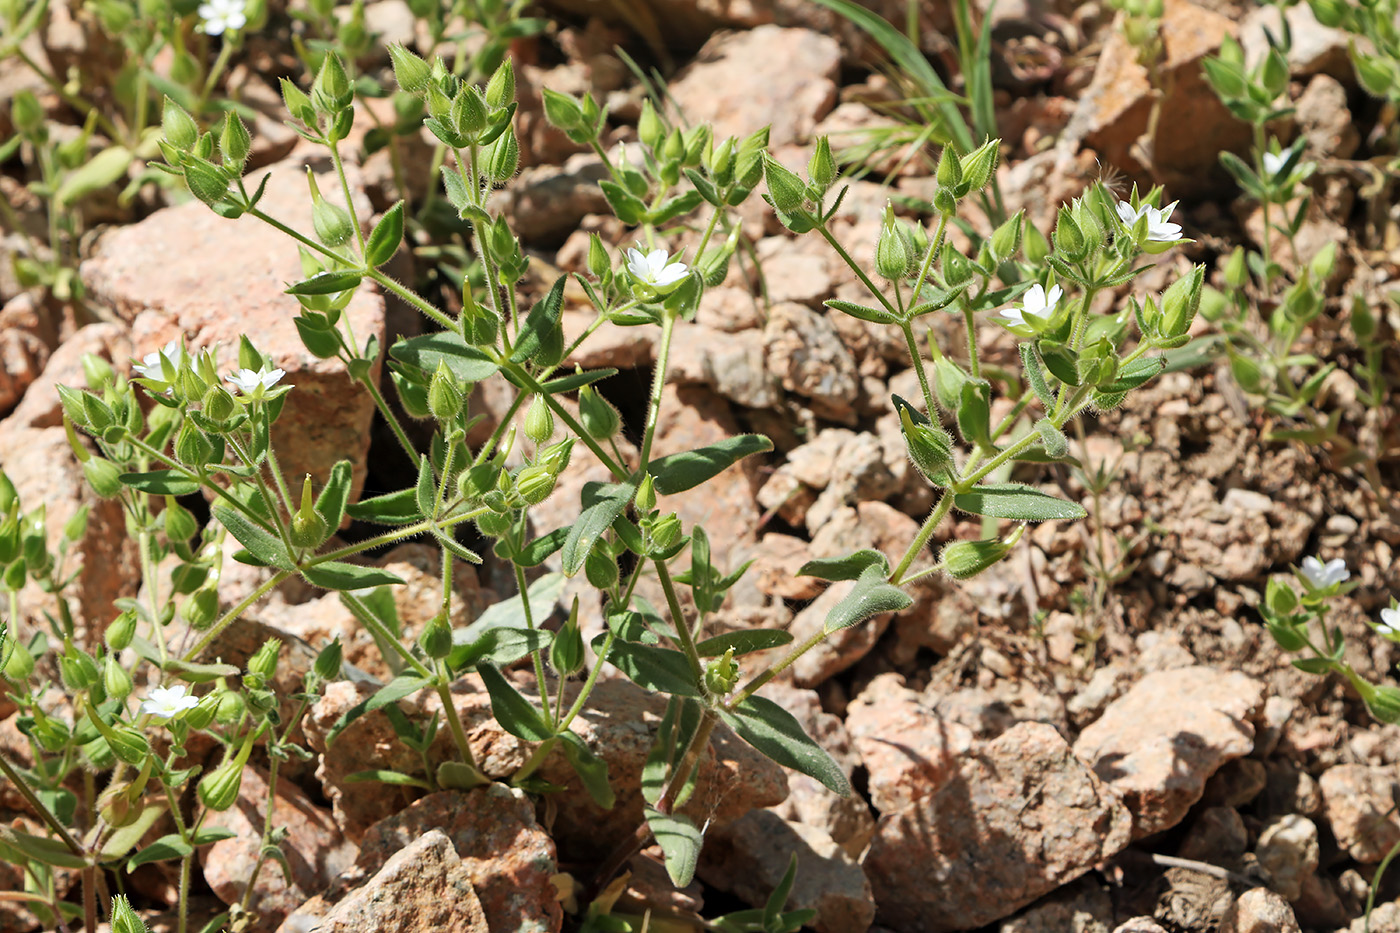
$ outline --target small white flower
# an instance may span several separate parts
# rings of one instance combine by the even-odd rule
[[[1302,562],[1300,572],[1306,583],[1312,588],[1316,590],[1326,589],[1339,584],[1349,579],[1350,573],[1343,560],[1339,558],[1328,561],[1325,565],[1316,557],[1308,556]]]
[[[657,249],[645,254],[638,249],[631,248],[627,249],[627,267],[632,276],[643,284],[658,288],[667,288],[681,281],[688,273],[688,267],[680,262],[668,262],[669,256],[665,249]]]
[[[1264,152],[1262,155],[1262,163],[1265,174],[1270,178],[1277,177],[1289,158],[1291,153],[1287,151],[1280,153]]]
[[[1022,306],[1004,309],[1000,313],[1001,318],[1012,325],[1026,326],[1025,315],[1030,315],[1042,321],[1048,320],[1052,316],[1059,301],[1063,296],[1063,291],[1059,285],[1052,286],[1047,294],[1043,286],[1037,283],[1026,292]]]
[[[285,374],[280,368],[269,371],[265,368],[256,372],[249,369],[240,369],[225,378],[236,387],[241,394],[251,396],[260,396],[265,390],[270,389],[280,381]]]
[[[1173,242],[1182,239],[1182,226],[1168,221],[1178,202],[1173,202],[1160,210],[1145,203],[1135,210],[1129,203],[1120,201],[1117,205],[1117,213],[1127,228],[1132,228],[1141,217],[1146,216],[1148,221],[1147,241],[1152,242]]]
[[[208,0],[199,6],[197,11],[202,23],[202,29],[207,35],[218,36],[227,31],[236,31],[243,28],[247,22],[245,0]]]
[[[187,694],[187,688],[180,683],[169,687],[154,686],[148,693],[147,698],[140,704],[140,712],[168,719],[177,715],[198,705],[200,699]]]
[[[1378,630],[1383,634],[1391,636],[1400,636],[1400,609],[1394,608],[1381,608],[1380,613],[1381,621],[1378,625]]]
[[[157,381],[164,382],[166,378],[163,371],[162,358],[169,360],[173,368],[178,369],[180,364],[181,347],[178,341],[170,341],[160,350],[145,355],[141,363],[133,363],[132,369],[138,376]]]

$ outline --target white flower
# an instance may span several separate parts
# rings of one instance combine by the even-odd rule
[[[227,31],[236,31],[246,26],[245,0],[208,0],[199,6],[197,12],[202,21],[202,30],[209,35],[218,36]]]
[[[1326,589],[1339,584],[1349,579],[1350,573],[1343,560],[1339,558],[1328,561],[1325,565],[1316,557],[1308,556],[1302,562],[1300,572],[1306,583],[1313,589],[1317,590]]]
[[[280,368],[269,371],[265,368],[256,372],[249,369],[240,369],[226,377],[243,395],[260,396],[265,390],[270,389],[280,381],[285,374]]]
[[[148,693],[147,698],[140,704],[140,712],[168,719],[177,715],[198,705],[199,701],[196,697],[187,695],[187,688],[180,683],[169,687],[154,686]]]
[[[133,363],[132,370],[141,377],[162,382],[166,381],[162,364],[162,358],[169,360],[174,369],[178,369],[180,364],[181,347],[178,341],[170,341],[160,350],[145,355],[141,363]]]
[[[688,267],[680,262],[668,262],[669,256],[665,249],[656,249],[644,254],[638,249],[628,248],[627,253],[627,267],[632,276],[641,283],[657,288],[667,288],[681,281],[688,273]]]
[[[1127,228],[1132,228],[1141,217],[1146,216],[1148,221],[1147,241],[1152,242],[1172,242],[1182,239],[1182,226],[1168,221],[1178,202],[1173,202],[1160,210],[1145,203],[1135,210],[1129,203],[1120,201],[1117,205],[1117,213]]]
[[[1270,178],[1276,177],[1289,159],[1291,153],[1287,151],[1280,153],[1264,152],[1262,155],[1262,164],[1266,175]]]
[[[1400,609],[1394,608],[1382,608],[1380,612],[1381,621],[1378,625],[1378,630],[1383,634],[1391,636],[1400,636]]]
[[[1023,326],[1027,324],[1025,318],[1027,314],[1043,321],[1047,320],[1052,316],[1059,301],[1063,296],[1063,291],[1059,285],[1052,286],[1047,294],[1042,285],[1036,283],[1026,292],[1022,306],[1004,309],[1000,314],[1003,320],[1013,325]]]

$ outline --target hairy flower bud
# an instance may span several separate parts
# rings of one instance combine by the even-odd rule
[[[92,456],[82,463],[82,469],[87,480],[99,497],[106,499],[114,497],[120,493],[123,487],[119,477],[121,472],[119,468],[110,461],[100,456]]]
[[[822,136],[818,140],[813,154],[808,165],[808,175],[812,185],[816,187],[821,193],[825,193],[834,183],[838,174],[836,164],[830,146],[828,137]]]
[[[550,665],[562,679],[570,677],[583,669],[585,661],[584,644],[578,620],[578,598],[575,596],[568,619],[556,634],[550,649]]]
[[[592,386],[585,386],[580,389],[578,402],[580,422],[590,437],[596,440],[605,440],[616,435],[621,427],[621,415],[613,405],[594,390]]]
[[[428,623],[420,634],[418,641],[426,656],[435,660],[445,658],[453,650],[452,633],[445,613],[438,613]]]
[[[1020,525],[1005,539],[991,539],[975,541],[959,541],[948,544],[941,553],[941,562],[945,571],[956,579],[966,579],[976,575],[991,567],[1005,557],[1019,540],[1024,530],[1025,525]]]
[[[263,684],[271,681],[276,671],[281,645],[280,639],[268,638],[247,662],[247,671],[250,676],[261,678]]]
[[[427,397],[428,409],[432,416],[440,422],[447,422],[455,419],[460,412],[465,400],[464,394],[459,387],[456,378],[443,361],[439,361],[439,365],[430,382]]]
[[[950,468],[952,464],[952,442],[946,431],[930,422],[906,403],[898,405],[902,431],[910,459],[925,478],[937,485],[944,486],[948,484]]]
[[[192,150],[199,136],[197,124],[190,115],[167,95],[164,99],[162,115],[162,128],[166,142],[185,153]]]
[[[499,109],[506,106],[515,99],[515,77],[511,60],[507,58],[500,64],[487,85],[485,93],[486,104],[493,109]]]
[[[243,770],[252,748],[254,734],[250,732],[246,736],[238,752],[228,757],[214,770],[205,775],[198,785],[198,794],[201,802],[210,810],[221,811],[229,809],[237,801],[242,779]]]
[[[876,246],[875,261],[876,270],[882,277],[892,281],[903,279],[909,272],[914,260],[914,256],[908,240],[899,228],[898,222],[894,217],[892,209],[887,203],[884,220]]]
[[[104,662],[103,677],[104,689],[109,698],[123,700],[132,693],[134,685],[130,673],[118,661],[114,656],[108,655]]]
[[[553,491],[558,476],[543,465],[529,465],[520,470],[516,478],[516,488],[521,498],[530,505],[536,505],[544,501]]]
[[[537,445],[545,443],[553,435],[555,428],[554,417],[544,397],[537,394],[533,399],[524,420],[524,434]]]
[[[402,44],[394,43],[387,46],[391,60],[396,83],[402,90],[412,93],[417,93],[425,87],[430,79],[432,70],[426,61],[407,49]]]

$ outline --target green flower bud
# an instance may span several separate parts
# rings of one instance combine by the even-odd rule
[[[8,514],[11,508],[18,500],[17,490],[6,473],[0,468],[0,514]]]
[[[945,486],[949,483],[949,469],[952,464],[952,442],[946,431],[933,424],[905,403],[898,405],[902,431],[910,459],[925,478],[936,485]]]
[[[343,649],[338,637],[319,652],[313,666],[314,673],[321,681],[332,681],[340,679],[343,660]]]
[[[970,281],[977,272],[971,261],[964,256],[950,243],[945,243],[942,253],[944,279],[950,287],[955,288]]]
[[[486,537],[497,538],[504,536],[510,529],[514,523],[514,517],[508,512],[487,512],[476,517],[475,523],[479,531]],[[551,480],[551,490],[553,484]]]
[[[149,930],[130,905],[125,895],[115,895],[112,900],[110,929],[112,933],[149,933]]]
[[[71,640],[66,640],[65,651],[58,657],[61,679],[70,691],[74,693],[93,689],[100,681],[99,673],[94,659],[73,644]]]
[[[231,111],[226,114],[223,130],[220,137],[220,150],[225,165],[233,166],[240,170],[250,154],[252,142],[248,129],[237,114]]]
[[[396,83],[402,90],[412,93],[417,93],[425,87],[430,79],[432,70],[426,61],[407,49],[399,43],[392,43],[388,47]]]
[[[1289,77],[1289,69],[1286,58],[1278,48],[1271,48],[1269,52],[1259,66],[1259,80],[1266,93],[1272,98],[1277,98],[1287,88]]]
[[[712,659],[707,662],[704,674],[705,685],[708,692],[714,696],[726,696],[736,685],[739,678],[739,668],[734,659],[734,648],[727,648],[723,657]]]
[[[1375,685],[1370,693],[1365,696],[1366,705],[1372,716],[1380,722],[1388,724],[1400,721],[1400,689],[1387,685]]]
[[[310,98],[286,77],[279,79],[282,94],[287,111],[296,119],[309,126],[314,126],[316,122],[315,111]]]
[[[16,94],[12,102],[11,109],[12,124],[19,133],[28,136],[32,136],[44,127],[44,113],[42,105],[32,91],[25,89]]]
[[[993,234],[989,242],[991,252],[998,262],[1004,261],[1014,256],[1020,245],[1022,234],[1024,209],[1002,224]]]
[[[1089,250],[1085,237],[1069,208],[1062,206],[1059,211],[1056,226],[1053,233],[1054,244],[1056,251],[1062,253],[1067,260],[1073,262],[1081,261],[1088,256]]]
[[[961,163],[955,148],[951,144],[945,146],[940,155],[935,174],[936,181],[940,189],[953,189],[961,184],[963,173]]]
[[[445,658],[452,650],[453,645],[451,629],[445,613],[439,613],[432,618],[420,634],[418,642],[427,657],[434,659]]]
[[[567,678],[581,671],[584,667],[585,659],[584,645],[578,621],[578,598],[575,596],[568,620],[556,634],[550,649],[550,665],[561,678]]]
[[[1369,307],[1365,298],[1359,294],[1353,298],[1350,320],[1352,329],[1358,341],[1364,343],[1370,341],[1376,330],[1376,320]]]
[[[215,719],[222,725],[234,725],[240,720],[246,710],[247,705],[241,693],[225,688],[217,694],[218,698]]]
[[[643,477],[634,498],[636,509],[643,514],[650,513],[656,506],[656,497],[653,476],[648,472]]]
[[[336,53],[330,51],[324,57],[321,69],[313,85],[311,100],[317,111],[329,115],[334,115],[349,108],[353,102],[354,90],[342,62]]]
[[[1237,246],[1230,256],[1226,264],[1224,272],[1226,283],[1231,289],[1239,289],[1245,286],[1249,279],[1245,251],[1242,246]]]
[[[97,494],[104,499],[111,498],[119,494],[123,487],[119,477],[122,471],[110,461],[100,456],[92,456],[82,462],[82,469],[89,483]]]
[[[935,193],[933,200],[933,205],[936,211],[945,216],[951,216],[956,213],[957,207],[957,200],[951,189],[943,188],[939,188]]]
[[[354,223],[347,210],[323,198],[317,198],[313,206],[313,229],[318,239],[327,247],[335,248],[349,241],[354,233]],[[311,173],[308,167],[308,178]]]
[[[263,644],[249,659],[247,663],[247,672],[250,677],[259,678],[263,684],[271,681],[275,674],[282,642],[275,638],[269,638]]]
[[[1324,26],[1331,28],[1340,28],[1347,18],[1348,6],[1346,0],[1309,0],[1309,5],[1316,19]]]
[[[7,679],[16,684],[23,684],[33,672],[35,664],[32,654],[24,644],[12,636],[7,635],[3,640],[3,648],[0,652],[0,660],[3,660],[3,667],[0,667]],[[22,564],[18,565],[23,568]]]
[[[483,161],[486,172],[494,183],[503,184],[513,177],[518,167],[520,154],[519,145],[513,128],[508,128],[486,150]]]
[[[1019,525],[1006,539],[990,539],[975,541],[959,541],[948,544],[942,552],[941,562],[945,571],[955,579],[966,579],[981,573],[1005,557],[1019,540],[1024,530],[1024,525]]]
[[[427,399],[429,412],[440,422],[450,422],[460,413],[466,397],[459,387],[455,375],[449,370],[444,362],[440,360],[439,365],[430,382]]]
[[[822,136],[817,141],[815,150],[808,164],[808,176],[811,182],[821,193],[825,193],[834,183],[838,175],[836,164],[831,151],[828,137]]]
[[[81,363],[88,387],[97,391],[115,380],[115,373],[109,361],[93,353],[85,353],[82,358]]]
[[[575,131],[585,128],[585,118],[580,101],[570,95],[546,88],[542,88],[543,107],[546,118],[550,124],[566,132]],[[644,106],[643,117],[647,112]],[[650,106],[649,100],[646,106]]]
[[[806,186],[796,174],[790,171],[766,153],[762,157],[763,170],[771,202],[778,211],[785,214],[792,214],[801,209],[806,197]]]
[[[605,440],[616,435],[621,427],[621,415],[613,405],[594,390],[592,386],[585,386],[580,389],[578,402],[580,422],[590,437],[596,440]]]
[[[230,182],[229,175],[225,169],[197,156],[188,156],[184,168],[184,175],[190,191],[199,200],[209,205],[214,205],[227,195]]]
[[[181,608],[181,614],[191,628],[201,631],[208,628],[218,617],[218,593],[216,587],[207,585],[200,587],[186,599]]]
[[[611,259],[599,236],[595,233],[590,235],[589,250],[587,260],[587,267],[591,275],[602,280],[611,270]]]
[[[1162,297],[1162,321],[1161,330],[1164,337],[1169,338],[1178,337],[1186,334],[1199,309],[1204,273],[1204,265],[1197,264],[1189,274],[1173,283]]]
[[[1336,254],[1337,244],[1336,240],[1330,240],[1313,256],[1308,265],[1308,269],[1313,279],[1320,283],[1324,283],[1333,276],[1336,266]]]
[[[644,102],[637,126],[638,132],[638,137],[645,146],[654,151],[665,141],[665,127],[648,97]]]
[[[543,397],[537,394],[533,399],[524,422],[524,434],[537,445],[545,443],[553,434],[555,429],[554,417],[548,405]]]
[[[536,505],[544,501],[553,491],[558,476],[546,467],[539,465],[529,465],[520,470],[516,478],[516,488],[521,498],[530,505]]]
[[[893,281],[903,279],[909,272],[914,260],[914,256],[908,241],[899,228],[891,207],[887,204],[883,223],[876,247],[875,258],[876,271],[884,278]]]
[[[685,151],[682,160],[682,165],[687,168],[696,168],[701,165],[704,152],[711,142],[713,131],[709,124],[700,124],[682,133],[685,146]]]
[[[968,191],[978,191],[985,187],[991,178],[998,164],[1001,140],[997,139],[990,139],[980,147],[962,158],[960,162],[963,183],[968,185]]]
[[[515,99],[515,78],[511,60],[507,58],[500,64],[487,85],[485,95],[485,99],[488,106],[493,109],[499,109],[506,106]]]
[[[238,403],[231,394],[221,386],[216,385],[210,387],[203,397],[201,404],[204,416],[214,422],[225,422],[238,411]]]
[[[162,118],[162,127],[165,141],[182,152],[192,151],[199,136],[198,126],[192,117],[167,95],[164,99]],[[15,126],[19,126],[18,119]]]
[[[324,517],[316,510],[310,474],[305,474],[299,507],[291,519],[289,534],[292,545],[301,548],[316,548],[326,540],[331,531]]]
[[[137,622],[137,613],[133,610],[126,610],[117,616],[108,626],[104,634],[105,645],[113,652],[119,652],[129,646],[134,636]]]
[[[104,663],[103,679],[105,691],[108,697],[120,700],[125,700],[133,690],[134,685],[130,674],[117,660],[114,655],[108,655]]]
[[[734,156],[734,138],[727,138],[712,149],[706,166],[716,184],[722,188],[733,182]]]
[[[479,90],[474,85],[464,85],[453,100],[451,110],[451,123],[458,133],[468,140],[472,140],[478,137],[486,130],[488,123],[487,108]]]
[[[575,442],[575,438],[567,438],[562,441],[544,448],[537,453],[535,462],[557,476],[565,470],[570,462],[572,448]]]
[[[13,514],[0,521],[0,565],[5,565],[13,561],[20,551],[20,537],[18,516]]]
[[[675,545],[681,539],[683,528],[679,517],[673,512],[653,523],[650,531],[652,542],[658,550],[664,551]]]
[[[185,712],[182,717],[183,723],[191,729],[200,730],[208,728],[216,716],[222,698],[218,693],[212,692],[200,699],[199,703]]]
[[[1293,588],[1279,579],[1271,579],[1266,583],[1265,606],[1273,613],[1280,616],[1285,616],[1297,610],[1299,603],[1297,595]]]
[[[243,770],[252,748],[254,734],[250,732],[245,738],[241,747],[236,754],[226,758],[224,762],[204,777],[198,785],[198,794],[201,802],[210,810],[219,811],[227,810],[237,802],[241,785]]]

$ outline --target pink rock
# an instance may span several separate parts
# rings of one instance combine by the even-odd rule
[[[1400,839],[1400,818],[1395,815],[1395,777],[1394,768],[1350,764],[1333,766],[1321,775],[1319,782],[1324,802],[1323,811],[1339,844],[1353,859],[1364,864],[1379,862]]]
[[[59,385],[80,389],[89,388],[82,365],[82,357],[90,352],[112,363],[117,371],[124,372],[133,351],[127,327],[112,323],[98,323],[81,328],[55,349],[44,367],[9,418],[14,423],[34,427],[61,426],[62,410],[57,391]],[[3,329],[3,312],[0,312],[0,329]]]
[[[1243,893],[1227,911],[1220,924],[1220,933],[1300,933],[1300,928],[1293,912],[1283,897],[1266,888],[1252,888]]]

